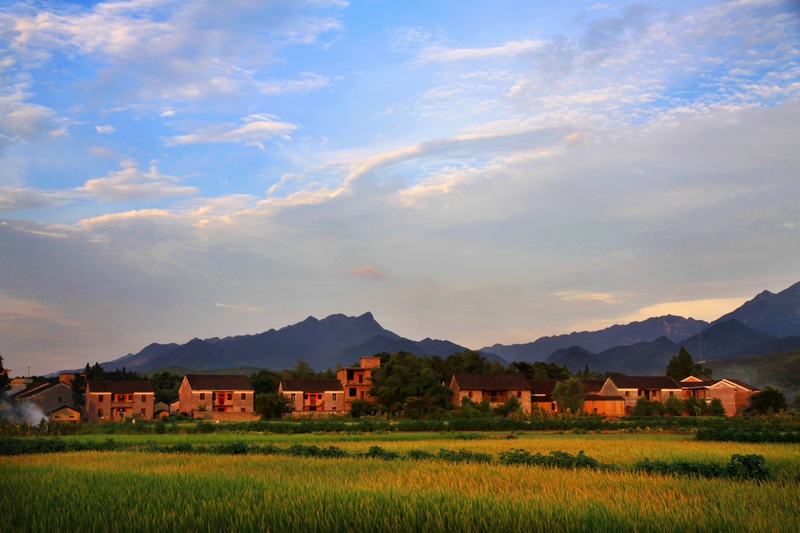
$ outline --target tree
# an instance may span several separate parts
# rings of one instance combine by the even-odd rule
[[[291,413],[293,409],[291,399],[280,393],[275,392],[264,393],[256,394],[254,401],[255,403],[255,411],[261,415],[262,419],[280,419],[286,414]]]
[[[725,416],[725,410],[722,402],[720,398],[713,398],[709,405],[708,411],[708,415],[713,416]]]
[[[249,380],[254,389],[255,394],[258,394],[270,392],[277,392],[278,390],[281,379],[281,375],[279,373],[265,369],[256,371],[249,376]]]
[[[510,367],[523,374],[528,379],[547,380],[545,379],[566,380],[573,376],[567,367],[553,363],[549,363],[538,361],[533,363],[523,362],[512,362]]]
[[[181,384],[183,380],[183,376],[166,371],[153,374],[150,378],[154,391],[155,402],[159,402],[170,403],[175,401],[178,397]]]
[[[553,393],[553,397],[557,404],[559,412],[564,412],[568,409],[573,413],[579,413],[583,407],[585,396],[583,386],[578,378],[572,377],[567,380],[556,383]]]
[[[509,395],[503,404],[495,408],[494,411],[498,416],[508,417],[518,413],[522,413],[521,405],[518,399],[515,395]]]
[[[364,416],[373,416],[377,414],[379,406],[374,403],[367,400],[359,399],[351,401],[350,407],[350,411],[349,413],[352,418],[360,418]]]
[[[677,416],[681,416],[684,412],[684,404],[682,400],[676,396],[670,396],[666,401],[665,405],[666,413],[670,415]]]
[[[0,399],[4,398],[6,394],[11,388],[10,383],[10,379],[6,370],[3,365],[3,358],[0,352]]]
[[[85,403],[86,380],[84,375],[79,373],[74,378],[71,385],[73,405],[74,408],[80,411],[83,411]]]
[[[755,412],[765,414],[769,412],[778,412],[787,410],[787,402],[783,393],[775,387],[767,386],[765,389],[751,396],[751,409]]]
[[[666,370],[666,375],[672,377],[678,382],[690,376],[703,377],[710,377],[712,373],[711,369],[706,369],[700,363],[695,364],[691,355],[682,345],[678,354],[672,357],[668,363]]]
[[[374,369],[372,376],[372,385],[370,392],[384,408],[391,412],[398,413],[408,407],[416,410],[421,409],[430,411],[444,408],[450,399],[452,394],[451,390],[440,382],[429,358],[422,358],[408,352],[401,351],[390,356],[384,360],[379,368]],[[412,405],[406,406],[406,402],[413,397]]]

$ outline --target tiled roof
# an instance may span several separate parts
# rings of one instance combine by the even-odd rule
[[[248,379],[245,375],[225,375],[197,374],[187,374],[186,377],[192,390],[197,391],[250,391],[254,390]]]
[[[758,388],[741,381],[733,379],[727,378],[722,378],[726,381],[728,381],[745,388],[754,391],[758,391],[759,389]]]
[[[48,383],[46,382],[24,390],[16,394],[14,398],[18,400],[24,399],[41,393],[45,391],[55,387],[59,385],[64,385],[61,383]]]
[[[543,394],[548,396],[552,395],[553,391],[558,380],[527,380],[529,388],[534,395]]]
[[[588,394],[588,393],[599,392],[602,388],[605,382],[602,380],[580,380],[583,387],[584,392]]]
[[[516,373],[492,374],[470,374],[461,373],[454,374],[453,378],[461,390],[529,390],[528,382],[522,374]]]
[[[343,391],[342,383],[338,380],[334,379],[292,379],[281,381],[281,389],[284,391],[319,392],[334,391]]]
[[[152,383],[148,381],[88,381],[87,386],[86,393],[102,393],[125,394],[150,393],[154,393]]]
[[[610,378],[617,388],[630,389],[645,389],[649,390],[662,389],[679,389],[681,388],[673,378],[668,376],[618,376]]]
[[[681,382],[680,385],[682,389],[692,390],[701,389],[707,388],[720,382],[722,380],[707,380],[700,382]]]

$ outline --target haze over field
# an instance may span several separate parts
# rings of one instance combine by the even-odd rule
[[[532,341],[541,336],[596,329],[668,313],[712,321],[764,290],[779,291],[797,282],[800,259],[800,145],[800,8],[796,1],[482,2],[295,0],[196,2],[133,0],[101,2],[4,2],[0,8],[0,352],[13,372],[40,374],[139,351],[145,344],[254,333],[336,313],[357,316],[371,310],[387,328],[412,340],[432,336],[473,348]]]

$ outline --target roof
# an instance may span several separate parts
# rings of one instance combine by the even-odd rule
[[[558,380],[547,379],[549,380],[527,380],[529,387],[533,394],[550,396],[553,392],[556,384]]]
[[[702,389],[707,388],[720,382],[722,380],[707,380],[700,382],[681,382],[680,385],[682,389],[691,390]]]
[[[342,383],[338,380],[334,379],[292,379],[281,381],[281,390],[286,391],[316,392],[337,391],[343,391]]]
[[[66,409],[74,413],[80,414],[80,411],[79,411],[68,405],[61,405],[61,406],[52,410],[48,413],[47,412],[48,416],[51,415],[56,412],[61,410]]]
[[[246,376],[242,374],[236,375],[186,374],[186,378],[192,390],[206,390],[211,391],[215,390],[236,391],[244,390],[245,391],[250,391],[254,390]]]
[[[18,400],[24,399],[41,393],[48,390],[56,387],[60,385],[66,387],[71,391],[71,387],[63,383],[58,382],[56,383],[51,383],[47,382],[22,391],[16,394],[14,398]]]
[[[727,381],[753,391],[758,391],[759,389],[758,388],[741,381],[734,379],[727,378],[723,378],[724,381]]]
[[[102,393],[125,394],[150,393],[154,392],[151,381],[88,381],[86,391],[88,393]]]
[[[618,388],[629,389],[681,389],[681,387],[672,377],[666,376],[617,376],[609,378]]]
[[[605,382],[606,381],[600,380],[581,380],[582,385],[585,393],[599,392],[602,388]]]
[[[461,390],[529,390],[529,386],[528,382],[522,374],[518,373],[490,374],[466,374],[460,373],[453,375],[452,381],[455,381]]]

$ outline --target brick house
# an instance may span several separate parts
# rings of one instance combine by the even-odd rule
[[[372,385],[371,379],[373,369],[380,367],[380,357],[360,357],[360,366],[356,366],[343,368],[337,370],[337,379],[343,387],[345,403],[344,410],[349,412],[352,401],[359,400],[375,401],[373,397],[368,393]]]
[[[47,382],[33,387],[17,394],[14,398],[15,402],[20,406],[27,404],[32,404],[38,406],[43,413],[48,413],[63,406],[73,406],[72,388],[64,383],[51,383]]]
[[[616,376],[607,378],[599,393],[604,396],[621,396],[624,400],[624,414],[630,414],[638,399],[643,397],[650,401],[658,401],[664,404],[672,396],[682,397],[682,388],[672,377],[666,376]]]
[[[65,405],[47,413],[50,421],[51,422],[66,422],[79,423],[81,419],[81,412],[69,406]]]
[[[147,381],[88,381],[86,387],[86,399],[85,408],[87,418],[91,421],[120,421],[130,418],[153,419],[154,392],[151,382]]]
[[[741,381],[725,378],[717,380],[690,376],[680,381],[683,399],[694,397],[709,403],[715,398],[720,399],[725,410],[726,416],[732,416],[750,406],[750,397],[760,390]]]
[[[472,402],[479,403],[486,399],[492,407],[500,406],[511,396],[517,397],[523,412],[530,413],[532,405],[530,385],[523,375],[518,373],[490,374],[474,374],[458,373],[453,375],[450,382],[450,388],[453,392],[452,401],[455,406],[460,406],[463,398],[469,398]]]
[[[254,389],[245,375],[211,375],[189,374],[184,377],[179,390],[179,412],[196,417],[210,418],[216,420],[249,420],[258,418],[254,412]]]
[[[342,414],[346,412],[344,386],[338,379],[290,379],[280,381],[279,392],[291,399],[293,410],[293,415],[298,416],[314,414]]]
[[[581,380],[584,392],[584,404],[582,410],[583,414],[592,414],[600,416],[619,416],[625,413],[625,406],[624,397],[617,395],[606,395],[602,393],[604,382],[599,380]],[[532,406],[547,412],[557,412],[558,408],[553,397],[553,392],[559,380],[528,380],[531,390]]]

